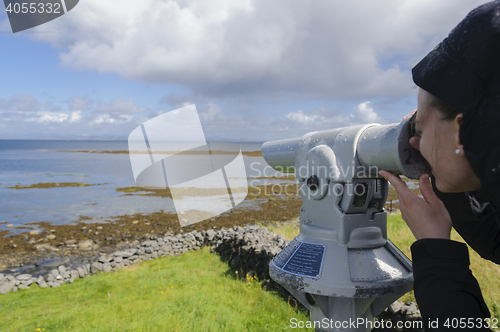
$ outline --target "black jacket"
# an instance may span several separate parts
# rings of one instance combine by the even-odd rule
[[[422,239],[415,242],[411,247],[415,282],[414,286],[415,296],[421,311],[423,321],[427,329],[453,330],[460,326],[477,330],[484,329],[488,322],[485,318],[491,317],[483,298],[479,286],[469,268],[469,258],[467,246],[462,243],[450,240],[440,239]],[[472,248],[484,258],[500,264],[500,220],[494,205],[483,201],[479,192],[448,194],[441,193],[434,187],[437,196],[442,200],[450,214],[454,228]],[[500,326],[499,322],[496,327]]]

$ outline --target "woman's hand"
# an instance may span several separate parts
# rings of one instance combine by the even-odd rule
[[[417,195],[408,189],[405,182],[398,176],[383,170],[378,173],[391,183],[397,191],[399,199],[401,213],[403,218],[417,240],[425,238],[437,238],[450,239],[451,228],[452,226],[451,218],[443,203],[435,194],[430,183],[428,174],[421,175],[419,181],[420,190],[425,200],[422,199]]]

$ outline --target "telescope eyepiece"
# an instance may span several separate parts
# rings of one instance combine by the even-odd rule
[[[319,180],[317,176],[315,175],[311,175],[307,180],[307,184],[308,188],[312,191],[314,191],[318,190],[319,186]]]

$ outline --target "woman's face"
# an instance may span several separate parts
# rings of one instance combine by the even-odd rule
[[[459,141],[459,128],[461,123],[462,115],[461,114],[451,121],[442,120],[436,108],[430,105],[431,95],[423,89],[419,89],[418,96],[418,108],[415,122],[416,126],[416,130],[419,137],[415,137],[410,140],[411,145],[418,149],[431,166],[433,175],[435,176],[437,189],[442,192],[462,192],[476,190],[481,187],[480,182],[473,172],[465,156],[463,149]],[[456,149],[460,149],[460,154],[456,154]]]

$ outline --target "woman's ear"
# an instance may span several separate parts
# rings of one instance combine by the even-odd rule
[[[454,121],[454,125],[456,130],[455,139],[457,148],[461,147],[459,136],[459,130],[462,123],[463,117],[463,113],[460,113],[455,117]]]

